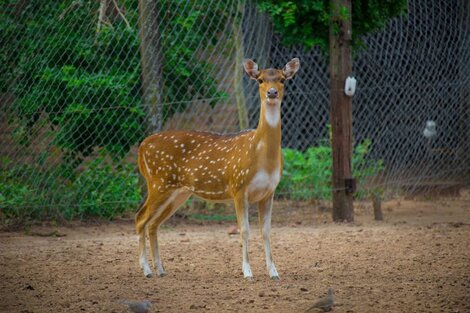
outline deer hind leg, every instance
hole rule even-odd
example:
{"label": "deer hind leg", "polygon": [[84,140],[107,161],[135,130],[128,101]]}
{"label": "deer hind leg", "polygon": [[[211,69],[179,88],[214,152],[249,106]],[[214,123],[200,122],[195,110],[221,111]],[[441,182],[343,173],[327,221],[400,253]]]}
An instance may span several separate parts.
{"label": "deer hind leg", "polygon": [[136,214],[135,219],[136,231],[139,237],[139,263],[146,277],[149,278],[152,276],[152,272],[148,263],[146,252],[146,247],[145,228],[148,217],[148,206],[149,198],[147,195],[147,198]]}
{"label": "deer hind leg", "polygon": [[240,231],[242,242],[242,256],[243,258],[242,263],[242,267],[243,273],[245,278],[249,280],[253,280],[253,276],[249,262],[249,258],[248,245],[250,229],[249,228],[249,219],[248,212],[249,205],[245,193],[240,193],[235,196],[234,202],[236,211],[237,220]]}
{"label": "deer hind leg", "polygon": [[159,250],[158,239],[158,235],[157,233],[160,226],[162,224],[175,213],[175,211],[191,196],[191,192],[181,189],[177,189],[171,193],[171,194],[163,204],[157,208],[150,221],[149,222],[148,230],[150,245],[150,249],[154,265],[156,269],[158,276],[162,277],[166,275],[160,256]]}
{"label": "deer hind leg", "polygon": [[259,216],[259,224],[261,232],[262,237],[264,242],[264,246],[266,258],[266,263],[267,269],[271,279],[275,280],[279,280],[280,278],[274,263],[272,259],[272,255],[270,243],[271,218],[273,198],[273,194],[265,199],[261,200],[258,204]]}
{"label": "deer hind leg", "polygon": [[146,250],[146,242],[145,231],[148,225],[155,213],[158,207],[162,206],[167,200],[170,197],[171,193],[157,193],[152,190],[148,189],[149,191],[146,199],[144,203],[136,214],[135,217],[136,230],[139,237],[139,262],[145,276],[148,278],[152,277],[152,272],[148,262]]}

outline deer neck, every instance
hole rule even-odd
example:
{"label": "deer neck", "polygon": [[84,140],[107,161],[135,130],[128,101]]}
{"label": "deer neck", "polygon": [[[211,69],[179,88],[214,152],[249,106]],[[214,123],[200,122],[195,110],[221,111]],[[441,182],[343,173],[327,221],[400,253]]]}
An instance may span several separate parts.
{"label": "deer neck", "polygon": [[257,129],[256,130],[255,141],[258,159],[269,168],[279,166],[280,161],[281,149],[281,107],[280,109],[281,102],[274,104],[268,103],[262,98],[261,104],[260,117]]}

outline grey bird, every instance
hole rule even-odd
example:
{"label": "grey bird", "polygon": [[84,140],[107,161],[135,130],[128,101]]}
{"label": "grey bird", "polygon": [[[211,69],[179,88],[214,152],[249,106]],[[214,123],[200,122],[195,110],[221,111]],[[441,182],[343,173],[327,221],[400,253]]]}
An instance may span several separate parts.
{"label": "grey bird", "polygon": [[318,301],[306,310],[305,313],[310,312],[320,311],[327,312],[331,310],[334,304],[334,299],[333,290],[334,289],[330,288],[328,290],[328,294],[323,298]]}
{"label": "grey bird", "polygon": [[140,301],[128,300],[124,300],[120,302],[127,306],[131,312],[138,313],[148,313],[150,309],[151,305],[150,301],[146,300]]}

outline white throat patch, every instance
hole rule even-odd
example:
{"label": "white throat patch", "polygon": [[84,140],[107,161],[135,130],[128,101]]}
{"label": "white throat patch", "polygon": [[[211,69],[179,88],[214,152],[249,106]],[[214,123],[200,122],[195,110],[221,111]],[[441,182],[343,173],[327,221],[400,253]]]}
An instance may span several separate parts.
{"label": "white throat patch", "polygon": [[276,127],[280,121],[280,104],[279,102],[274,104],[268,104],[267,101],[264,103],[265,113],[265,118],[268,124],[272,127]]}

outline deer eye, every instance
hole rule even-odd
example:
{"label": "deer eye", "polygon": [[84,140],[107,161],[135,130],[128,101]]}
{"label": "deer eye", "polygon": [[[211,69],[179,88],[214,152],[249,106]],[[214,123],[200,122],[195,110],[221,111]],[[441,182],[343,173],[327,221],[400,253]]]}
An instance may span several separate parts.
{"label": "deer eye", "polygon": [[284,84],[285,83],[285,79],[283,78],[281,78],[280,81],[281,84]]}
{"label": "deer eye", "polygon": [[263,80],[261,79],[259,79],[257,80],[259,84],[262,84],[263,82]]}

